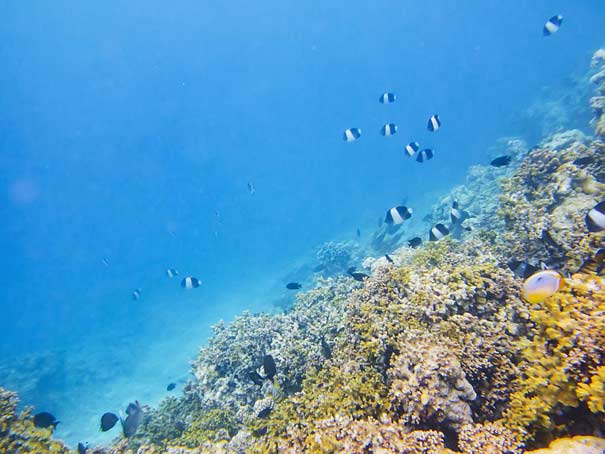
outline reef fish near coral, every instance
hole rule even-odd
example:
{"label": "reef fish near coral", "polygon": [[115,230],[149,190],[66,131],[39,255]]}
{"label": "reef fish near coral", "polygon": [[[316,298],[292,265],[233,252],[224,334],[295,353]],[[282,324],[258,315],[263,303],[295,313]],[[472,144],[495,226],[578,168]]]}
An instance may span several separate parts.
{"label": "reef fish near coral", "polygon": [[393,259],[387,254],[384,255],[386,256],[384,256],[387,261],[392,264],[394,263]]}
{"label": "reef fish near coral", "polygon": [[176,387],[176,383],[172,382],[167,385],[166,389],[168,392],[173,391]]}
{"label": "reef fish near coral", "polygon": [[441,122],[439,116],[436,114],[430,117],[428,121],[427,128],[429,131],[433,132],[437,131],[440,127],[441,126]]}
{"label": "reef fish near coral", "polygon": [[273,379],[277,372],[276,369],[276,364],[274,359],[272,355],[265,355],[263,358],[263,370],[265,374],[265,378],[268,379],[273,380]]}
{"label": "reef fish near coral", "polygon": [[381,127],[381,134],[384,136],[391,136],[397,133],[398,128],[396,124],[392,123],[388,123]]}
{"label": "reef fish near coral", "polygon": [[444,225],[440,223],[439,223],[429,230],[429,240],[432,241],[439,241],[450,233],[449,229]]}
{"label": "reef fish near coral", "polygon": [[585,220],[588,230],[592,232],[597,232],[601,231],[605,229],[605,201],[599,203],[589,211],[585,217]]}
{"label": "reef fish near coral", "polygon": [[355,267],[350,267],[347,271],[350,276],[357,281],[363,282],[361,281],[363,281],[369,277],[367,274],[359,272],[355,272]]}
{"label": "reef fish near coral", "polygon": [[398,225],[402,223],[406,220],[410,218],[413,212],[413,209],[403,206],[398,206],[389,209],[386,213],[385,219],[384,223],[392,225]]}
{"label": "reef fish near coral", "polygon": [[406,157],[411,157],[419,150],[419,146],[420,146],[418,142],[411,142],[406,145],[404,150],[406,155]]}
{"label": "reef fish near coral", "polygon": [[522,296],[525,301],[531,304],[539,303],[558,292],[563,283],[563,276],[555,270],[543,270],[535,273],[525,280],[522,287]]}
{"label": "reef fish near coral", "polygon": [[249,371],[247,374],[248,378],[255,384],[259,386],[262,386],[264,381],[263,377],[256,371]]}
{"label": "reef fish near coral", "polygon": [[508,155],[503,155],[505,156],[500,156],[494,159],[490,162],[490,165],[494,167],[501,167],[509,165],[512,159],[512,157]]}
{"label": "reef fish near coral", "polygon": [[383,104],[387,104],[395,102],[396,98],[396,96],[394,93],[386,92],[380,96],[379,101],[379,102]]}
{"label": "reef fish near coral", "polygon": [[178,271],[177,270],[173,268],[170,268],[166,270],[166,273],[167,277],[171,278],[176,276],[178,275]]}
{"label": "reef fish near coral", "polygon": [[605,249],[599,249],[592,257],[584,261],[580,267],[577,273],[582,273],[593,274],[597,275],[601,273],[605,267]]}
{"label": "reef fish near coral", "polygon": [[295,282],[291,282],[286,285],[286,287],[287,289],[292,290],[297,290],[302,288],[302,285],[299,283]]}
{"label": "reef fish near coral", "polygon": [[461,209],[460,209],[459,205],[457,201],[454,201],[450,210],[450,216],[452,224],[459,224],[463,222],[465,220],[470,217],[469,213]]}
{"label": "reef fish near coral", "polygon": [[561,15],[555,15],[550,18],[545,24],[543,30],[543,35],[545,36],[549,36],[557,32],[560,28],[563,20],[563,16]]}
{"label": "reef fish near coral", "polygon": [[102,415],[100,425],[100,429],[103,433],[113,428],[118,421],[119,420],[118,416],[113,413],[109,412],[107,412]]}
{"label": "reef fish near coral", "polygon": [[432,150],[430,149],[423,149],[423,150],[419,152],[416,158],[416,162],[422,163],[429,160],[433,158],[434,154]]}
{"label": "reef fish near coral", "polygon": [[77,453],[80,454],[86,454],[88,448],[84,444],[80,442],[77,446]]}
{"label": "reef fish near coral", "polygon": [[344,131],[343,136],[343,140],[348,142],[352,142],[355,141],[361,137],[362,132],[360,128],[349,128]]}
{"label": "reef fish near coral", "polygon": [[538,269],[537,267],[532,265],[527,262],[513,259],[508,262],[509,267],[517,277],[525,279],[535,273]]}
{"label": "reef fish near coral", "polygon": [[181,283],[181,287],[188,290],[200,287],[202,283],[201,280],[198,279],[194,277],[186,277],[182,279]]}
{"label": "reef fish near coral", "polygon": [[408,239],[408,243],[409,247],[414,248],[416,248],[422,245],[422,239],[419,237],[415,237],[409,240]]}
{"label": "reef fish near coral", "polygon": [[33,419],[35,427],[44,428],[55,427],[59,423],[53,415],[47,412],[41,412],[36,414],[35,414]]}
{"label": "reef fish near coral", "polygon": [[126,410],[127,417],[122,421],[123,433],[126,438],[133,436],[137,431],[143,420],[143,411],[141,406],[139,402],[135,400],[135,403],[130,403]]}

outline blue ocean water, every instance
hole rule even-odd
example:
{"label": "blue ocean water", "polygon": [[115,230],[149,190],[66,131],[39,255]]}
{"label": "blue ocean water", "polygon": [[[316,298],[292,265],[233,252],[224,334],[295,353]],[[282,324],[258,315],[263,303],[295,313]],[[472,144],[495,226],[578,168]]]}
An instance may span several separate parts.
{"label": "blue ocean water", "polygon": [[[286,279],[306,279],[295,272],[323,242],[334,239],[354,240],[358,226],[366,238],[386,209],[406,198],[420,219],[438,197],[463,180],[469,165],[489,162],[486,150],[501,136],[521,133],[513,117],[539,95],[572,83],[569,76],[583,73],[594,50],[605,43],[602,27],[605,9],[599,0],[514,2],[499,0],[458,2],[380,1],[185,1],[26,2],[7,0],[0,7],[0,276],[0,384],[20,392],[24,404],[53,412],[62,422],[55,435],[70,442],[110,440],[97,432],[98,417],[105,411],[118,411],[134,398],[154,405],[166,394],[166,383],[187,380],[188,364],[220,318],[229,319],[243,311],[275,310],[274,302],[284,297]],[[403,145],[412,139],[435,150],[435,158],[423,165],[403,158]],[[543,22],[556,13],[565,17],[560,33],[542,38]],[[203,286],[186,293],[178,284],[184,274],[201,278]],[[346,144],[340,136],[347,127],[362,127],[362,139]],[[426,131],[427,118],[437,112],[444,125],[436,134]],[[391,121],[399,125],[398,135],[387,139],[379,134],[380,126]],[[390,106],[377,103],[382,92],[395,91],[399,100]],[[179,269],[180,277],[170,280],[164,274],[167,267]],[[540,138],[523,125],[529,143]],[[568,126],[587,128],[586,117]],[[131,300],[133,289],[141,288],[141,300]]]}

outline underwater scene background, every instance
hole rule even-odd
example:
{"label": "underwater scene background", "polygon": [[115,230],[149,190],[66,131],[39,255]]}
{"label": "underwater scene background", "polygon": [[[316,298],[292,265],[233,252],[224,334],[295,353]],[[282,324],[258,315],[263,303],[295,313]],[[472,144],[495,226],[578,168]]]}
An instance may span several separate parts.
{"label": "underwater scene background", "polygon": [[[0,4],[0,322],[0,452],[170,453],[174,454],[268,452],[522,453],[552,445],[546,452],[602,453],[605,448],[605,289],[601,271],[605,185],[605,33],[602,1],[455,2],[233,1],[112,1],[90,4],[64,1]],[[557,277],[557,291],[544,297],[527,281],[542,267]],[[407,157],[403,147],[414,140],[435,153],[430,161]],[[412,208],[411,217],[398,226],[384,220],[386,211],[397,206]],[[444,239],[428,241],[437,224],[448,227]],[[361,128],[361,136],[350,143],[342,138],[348,128]],[[110,429],[100,430],[104,413],[118,416]],[[542,29],[559,14],[564,21],[546,34]],[[435,132],[426,127],[433,114],[442,122]],[[388,122],[398,126],[392,137],[380,133]],[[397,95],[393,103],[378,102],[384,92]]]}

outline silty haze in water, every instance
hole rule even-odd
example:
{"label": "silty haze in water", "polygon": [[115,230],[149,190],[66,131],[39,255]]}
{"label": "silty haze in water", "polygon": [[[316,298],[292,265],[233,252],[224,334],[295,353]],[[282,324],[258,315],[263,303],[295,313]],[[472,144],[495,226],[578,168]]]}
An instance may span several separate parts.
{"label": "silty haze in water", "polygon": [[170,4],[157,1],[28,4],[9,0],[2,5],[0,93],[0,314],[0,452],[108,453],[181,452],[466,452],[524,453],[552,445],[548,452],[603,452],[605,398],[604,302],[605,158],[605,9],[600,1],[461,2],[310,2],[277,1],[214,3],[185,0]]}

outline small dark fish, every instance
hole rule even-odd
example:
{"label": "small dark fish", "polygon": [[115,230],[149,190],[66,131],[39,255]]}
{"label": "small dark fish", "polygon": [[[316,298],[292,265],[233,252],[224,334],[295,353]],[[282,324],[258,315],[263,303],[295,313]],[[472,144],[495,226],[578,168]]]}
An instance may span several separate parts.
{"label": "small dark fish", "polygon": [[131,296],[134,301],[138,301],[141,297],[141,289],[138,288],[134,290]]}
{"label": "small dark fish", "polygon": [[322,337],[320,341],[321,343],[321,351],[323,356],[327,359],[333,358],[332,357],[332,350],[330,346],[326,341],[325,338]]}
{"label": "small dark fish", "polygon": [[176,383],[173,382],[171,383],[167,386],[166,390],[170,392],[171,391],[173,391],[176,387]]}
{"label": "small dark fish", "polygon": [[503,155],[505,156],[501,156],[494,159],[490,162],[490,165],[496,167],[501,167],[509,165],[512,159],[512,157],[508,155]]}
{"label": "small dark fish", "polygon": [[515,259],[511,259],[507,264],[516,276],[520,278],[525,279],[537,272],[539,268],[524,261],[520,261]]}
{"label": "small dark fish", "polygon": [[52,426],[54,430],[54,428],[59,423],[53,415],[47,412],[41,412],[34,415],[33,421],[35,426],[39,428],[48,428]]}
{"label": "small dark fish", "polygon": [[421,238],[419,237],[415,237],[409,240],[408,241],[408,245],[412,248],[416,248],[422,245],[423,242]]}
{"label": "small dark fish", "polygon": [[541,239],[544,244],[548,247],[554,248],[555,249],[559,249],[559,246],[552,237],[549,231],[547,230],[543,230],[542,232]]}
{"label": "small dark fish", "polygon": [[276,374],[276,364],[274,358],[270,355],[265,355],[263,358],[263,369],[265,374],[265,378],[273,380],[273,379]]}
{"label": "small dark fish", "polygon": [[268,406],[268,407],[263,408],[262,410],[258,412],[257,417],[260,418],[264,418],[268,417],[272,410],[272,408]]}
{"label": "small dark fish", "polygon": [[386,256],[384,256],[389,263],[394,263],[393,259],[387,254],[384,255]]}
{"label": "small dark fish", "polygon": [[441,122],[438,115],[436,114],[430,117],[428,121],[427,129],[432,132],[433,132],[437,131],[440,127],[441,126]]}
{"label": "small dark fish", "polygon": [[254,195],[255,193],[255,189],[252,182],[250,181],[248,181],[248,190],[251,195]]}
{"label": "small dark fish", "polygon": [[302,288],[302,285],[299,283],[295,282],[291,282],[286,285],[286,287],[287,289],[292,290],[297,290]]}
{"label": "small dark fish", "polygon": [[432,241],[439,241],[450,233],[448,228],[443,225],[444,224],[438,223],[432,228],[431,229],[429,233],[429,240]]}
{"label": "small dark fish", "polygon": [[357,281],[363,281],[369,277],[367,274],[359,272],[355,272],[355,267],[350,267],[347,271],[350,276],[352,277]]}
{"label": "small dark fish", "polygon": [[587,227],[590,232],[597,232],[601,231],[605,229],[605,201],[603,201],[594,206],[585,216],[585,220]]}
{"label": "small dark fish", "polygon": [[587,157],[582,157],[578,158],[573,161],[573,164],[579,166],[586,166],[594,162],[594,158],[593,157],[585,156]]}
{"label": "small dark fish", "polygon": [[584,261],[578,270],[578,273],[583,273],[599,275],[605,267],[605,249],[600,249],[596,251],[593,257]]}
{"label": "small dark fish", "polygon": [[356,232],[358,239],[361,235],[361,232],[359,228],[357,228]]}
{"label": "small dark fish", "polygon": [[139,402],[135,400],[135,403],[130,403],[126,410],[127,417],[122,421],[123,433],[126,438],[128,438],[132,436],[136,433],[138,428],[141,424],[143,419],[143,413],[142,408]]}
{"label": "small dark fish", "polygon": [[543,36],[549,36],[557,32],[560,28],[562,24],[563,18],[564,17],[560,15],[556,15],[556,16],[551,17],[545,24],[543,28]]}
{"label": "small dark fish", "polygon": [[201,280],[198,279],[194,277],[186,277],[182,279],[181,283],[181,287],[188,290],[200,287],[202,283]]}
{"label": "small dark fish", "polygon": [[86,454],[87,452],[88,447],[84,445],[84,444],[80,442],[77,446],[77,450],[78,454]]}
{"label": "small dark fish", "polygon": [[249,371],[247,375],[250,380],[255,384],[259,386],[263,386],[264,381],[263,377],[256,371]]}
{"label": "small dark fish", "polygon": [[113,413],[108,412],[103,414],[101,418],[100,429],[103,433],[113,428],[119,419],[118,416]]}

